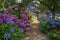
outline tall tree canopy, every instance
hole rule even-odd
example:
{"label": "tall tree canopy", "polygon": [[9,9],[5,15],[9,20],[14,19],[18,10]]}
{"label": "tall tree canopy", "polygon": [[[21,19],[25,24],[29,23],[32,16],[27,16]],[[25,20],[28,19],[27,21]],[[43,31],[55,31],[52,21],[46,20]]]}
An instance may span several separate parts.
{"label": "tall tree canopy", "polygon": [[30,4],[31,0],[22,0],[21,4],[20,2],[19,5],[21,7],[25,7],[26,5],[26,7]]}
{"label": "tall tree canopy", "polygon": [[37,0],[41,3],[40,4],[39,8],[42,9],[46,9],[48,10],[52,13],[53,17],[54,20],[55,16],[55,12],[59,10],[60,10],[60,0]]}

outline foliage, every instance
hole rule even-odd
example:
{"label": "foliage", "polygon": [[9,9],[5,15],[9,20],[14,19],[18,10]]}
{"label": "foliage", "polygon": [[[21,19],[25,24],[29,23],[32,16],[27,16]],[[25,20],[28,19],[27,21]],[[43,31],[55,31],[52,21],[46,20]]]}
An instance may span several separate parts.
{"label": "foliage", "polygon": [[[18,25],[15,24],[16,25],[6,24],[6,23],[2,23],[2,24],[0,24],[0,40],[21,40],[24,37],[24,33],[19,31],[20,30],[22,29]],[[4,37],[4,34],[8,34],[9,33],[11,37],[10,37],[8,35],[7,36],[5,35],[5,37]],[[6,37],[7,37],[7,38]],[[9,38],[8,38],[9,37]]]}
{"label": "foliage", "polygon": [[30,16],[30,21],[33,22],[34,20],[34,19],[31,14],[29,14]]}
{"label": "foliage", "polygon": [[[43,8],[46,9],[45,7],[47,7],[47,9],[51,11],[51,10],[55,10],[56,11],[60,6],[60,5],[58,5],[60,2],[60,0],[42,0],[44,1],[37,0],[42,4],[40,5],[46,6]],[[40,8],[42,8],[41,6]]]}
{"label": "foliage", "polygon": [[13,10],[12,13],[12,15],[17,15],[18,19],[21,19],[21,13],[17,12],[19,11]]}
{"label": "foliage", "polygon": [[5,7],[4,5],[6,1],[7,0],[0,0],[0,11],[3,11]]}
{"label": "foliage", "polygon": [[49,10],[52,14],[53,15],[52,18],[55,19],[55,12],[59,10],[60,12],[59,8],[60,8],[59,2],[60,4],[60,0],[41,0],[43,1],[39,0],[38,1],[44,6],[42,7],[41,5],[40,9],[42,9]]}
{"label": "foliage", "polygon": [[31,1],[32,0],[22,0],[21,4],[20,2],[19,5],[21,7],[27,7]]}
{"label": "foliage", "polygon": [[28,17],[27,15],[23,14],[21,19],[17,19],[19,18],[15,15],[7,14],[0,14],[0,18],[1,16],[0,20],[0,24],[5,23],[15,25],[15,24],[19,25],[19,28],[20,26],[23,30],[23,32],[30,30],[31,25],[30,24],[29,19],[28,21],[29,17],[28,19],[29,15]]}
{"label": "foliage", "polygon": [[38,9],[42,11],[48,10],[48,8],[42,4],[40,4],[39,6],[38,4]]}
{"label": "foliage", "polygon": [[59,32],[60,28],[60,21],[58,20],[47,20],[49,21],[45,21],[42,25],[40,23],[39,25],[39,29],[44,33],[48,35],[49,35],[51,40],[60,40],[60,30]]}

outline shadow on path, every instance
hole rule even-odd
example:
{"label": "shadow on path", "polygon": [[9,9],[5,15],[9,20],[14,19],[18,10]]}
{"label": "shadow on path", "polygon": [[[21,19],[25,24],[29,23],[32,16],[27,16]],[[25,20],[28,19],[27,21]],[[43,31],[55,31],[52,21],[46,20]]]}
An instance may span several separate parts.
{"label": "shadow on path", "polygon": [[38,28],[39,22],[37,19],[37,17],[34,18],[36,19],[32,22],[32,26],[31,30],[26,32],[25,40],[48,40],[48,37],[44,34],[40,32]]}

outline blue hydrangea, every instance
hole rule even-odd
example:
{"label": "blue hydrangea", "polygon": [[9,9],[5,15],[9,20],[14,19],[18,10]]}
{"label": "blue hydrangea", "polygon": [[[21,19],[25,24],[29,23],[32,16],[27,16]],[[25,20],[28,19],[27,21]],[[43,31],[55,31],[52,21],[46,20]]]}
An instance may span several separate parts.
{"label": "blue hydrangea", "polygon": [[26,27],[26,30],[30,30],[30,28],[28,27]]}
{"label": "blue hydrangea", "polygon": [[49,23],[53,25],[56,23],[52,20],[50,20]]}
{"label": "blue hydrangea", "polygon": [[51,17],[48,15],[47,14],[46,19],[49,19]]}
{"label": "blue hydrangea", "polygon": [[52,25],[53,28],[56,28],[56,25]]}
{"label": "blue hydrangea", "polygon": [[4,18],[4,22],[6,22],[12,19],[8,18]]}
{"label": "blue hydrangea", "polygon": [[10,28],[10,32],[14,32],[14,28]]}
{"label": "blue hydrangea", "polygon": [[12,20],[11,18],[5,18],[4,21],[5,22],[9,24],[15,24]]}
{"label": "blue hydrangea", "polygon": [[5,33],[4,36],[4,38],[10,38],[11,36],[11,34],[9,33]]}
{"label": "blue hydrangea", "polygon": [[9,20],[5,23],[11,24],[15,24],[14,23],[12,20]]}
{"label": "blue hydrangea", "polygon": [[44,24],[44,21],[40,19],[40,23],[43,24]]}
{"label": "blue hydrangea", "polygon": [[20,22],[19,25],[21,26],[25,26],[25,23],[24,22]]}
{"label": "blue hydrangea", "polygon": [[51,20],[52,19],[51,15],[47,15],[46,18],[46,19],[50,20],[49,19]]}
{"label": "blue hydrangea", "polygon": [[60,22],[55,22],[56,25],[60,25]]}
{"label": "blue hydrangea", "polygon": [[47,26],[48,29],[52,27],[51,26]]}

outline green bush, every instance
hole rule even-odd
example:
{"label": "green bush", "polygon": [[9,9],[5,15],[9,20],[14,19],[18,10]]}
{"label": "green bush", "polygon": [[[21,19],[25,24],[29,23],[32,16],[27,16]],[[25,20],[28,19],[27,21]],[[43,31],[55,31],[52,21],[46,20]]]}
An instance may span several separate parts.
{"label": "green bush", "polygon": [[[24,38],[24,33],[19,31],[21,28],[20,29],[18,25],[12,25],[4,23],[2,24],[0,24],[0,40],[22,40],[23,36]],[[8,34],[10,35],[7,35]],[[8,39],[8,37],[9,37],[9,38]]]}
{"label": "green bush", "polygon": [[17,15],[18,19],[21,19],[21,13],[17,12],[19,11],[13,10],[12,13],[13,15]]}
{"label": "green bush", "polygon": [[[58,20],[53,20],[55,21],[51,20],[53,21],[49,20],[50,21],[46,21],[41,25],[40,23],[39,26],[40,31],[41,31],[46,34],[49,35],[50,39],[51,40],[60,40],[60,21]],[[52,26],[53,25],[55,26]],[[49,27],[48,28],[48,26],[49,26]],[[58,31],[57,32],[57,30],[58,30]]]}

